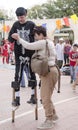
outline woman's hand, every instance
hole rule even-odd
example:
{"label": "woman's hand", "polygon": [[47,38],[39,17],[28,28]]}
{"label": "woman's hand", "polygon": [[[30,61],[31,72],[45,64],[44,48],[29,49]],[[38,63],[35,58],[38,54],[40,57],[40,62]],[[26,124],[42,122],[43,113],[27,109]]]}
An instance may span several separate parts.
{"label": "woman's hand", "polygon": [[19,40],[20,37],[19,36],[17,33],[14,33],[10,36],[16,40]]}

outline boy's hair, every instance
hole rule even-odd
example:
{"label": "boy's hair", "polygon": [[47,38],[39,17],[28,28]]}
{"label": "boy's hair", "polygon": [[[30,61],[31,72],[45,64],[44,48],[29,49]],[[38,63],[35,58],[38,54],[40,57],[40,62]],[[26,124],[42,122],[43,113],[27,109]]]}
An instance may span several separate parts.
{"label": "boy's hair", "polygon": [[78,44],[76,43],[74,43],[73,46],[78,47]]}
{"label": "boy's hair", "polygon": [[18,7],[15,12],[16,14],[16,16],[20,16],[28,14],[27,13],[27,9],[26,9],[22,7]]}
{"label": "boy's hair", "polygon": [[44,37],[48,36],[47,35],[46,28],[42,26],[35,26],[34,30],[33,31],[34,35],[36,32],[38,35],[43,34]]}

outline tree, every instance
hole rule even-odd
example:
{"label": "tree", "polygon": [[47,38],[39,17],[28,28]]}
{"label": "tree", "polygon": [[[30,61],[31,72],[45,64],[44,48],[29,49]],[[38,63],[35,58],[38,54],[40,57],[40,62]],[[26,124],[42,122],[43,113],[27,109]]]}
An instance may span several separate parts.
{"label": "tree", "polygon": [[49,2],[48,0],[48,3],[43,4],[42,7],[43,12],[43,16],[45,16],[45,18],[50,19],[51,18],[55,18],[56,16],[56,9],[54,5],[54,2],[50,0]]}
{"label": "tree", "polygon": [[40,6],[40,5],[35,6],[29,10],[29,12],[28,17],[31,18],[36,18],[34,19],[40,18],[38,19],[47,18],[47,19],[54,18],[60,18],[65,16],[66,17],[70,17],[70,15],[74,14],[78,15],[78,0],[48,0],[48,1]]}
{"label": "tree", "polygon": [[2,19],[3,20],[8,18],[7,11],[2,9],[2,11],[0,8],[0,19]]}
{"label": "tree", "polygon": [[28,11],[28,18],[33,19],[42,19],[43,18],[43,14],[42,9],[40,5],[37,5],[33,7]]}
{"label": "tree", "polygon": [[78,14],[78,0],[58,0],[54,2],[56,9],[58,13],[59,18],[60,17],[69,16],[75,13]]}

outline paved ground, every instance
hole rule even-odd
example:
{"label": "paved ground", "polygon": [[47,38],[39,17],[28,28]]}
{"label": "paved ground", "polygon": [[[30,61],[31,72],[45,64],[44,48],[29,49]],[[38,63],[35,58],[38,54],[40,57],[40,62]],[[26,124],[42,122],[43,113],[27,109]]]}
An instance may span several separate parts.
{"label": "paved ground", "polygon": [[[15,121],[16,122],[12,123],[12,108],[11,104],[12,98],[12,94],[11,81],[13,80],[14,76],[14,66],[8,65],[2,65],[0,62],[0,130],[37,130],[37,126],[42,122],[45,120],[44,111],[41,104],[40,103],[40,91],[39,87],[37,87],[38,99],[38,109],[39,107],[38,114],[38,120],[35,120],[35,105],[30,105],[25,102],[30,98],[31,90],[31,89],[27,87],[25,88],[21,88],[21,93],[20,91],[21,97],[21,105],[18,110],[17,108],[15,119]],[[56,110],[59,117],[59,120],[53,126],[52,130],[78,130],[78,86],[74,92],[71,87],[70,81],[70,77],[68,76],[62,76],[61,79],[61,92],[59,95],[56,91],[56,88],[53,95],[53,101],[55,105]],[[37,78],[39,82],[38,75],[37,77]],[[56,86],[57,88],[57,85]]]}

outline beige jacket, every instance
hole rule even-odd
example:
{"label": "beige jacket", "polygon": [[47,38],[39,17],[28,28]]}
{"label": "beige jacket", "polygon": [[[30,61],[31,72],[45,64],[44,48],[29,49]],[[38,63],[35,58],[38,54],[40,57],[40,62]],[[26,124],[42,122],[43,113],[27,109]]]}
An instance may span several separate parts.
{"label": "beige jacket", "polygon": [[[45,53],[46,49],[46,40],[41,40],[30,43],[27,43],[29,42],[22,40],[24,39],[19,38],[19,42],[21,43],[24,48],[31,50],[38,50],[38,54],[41,55],[45,55],[46,51]],[[48,64],[49,66],[53,66],[55,64],[56,54],[55,48],[54,44],[51,40],[47,39],[48,43],[49,53],[50,51],[50,56],[48,56]]]}

